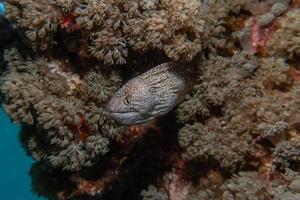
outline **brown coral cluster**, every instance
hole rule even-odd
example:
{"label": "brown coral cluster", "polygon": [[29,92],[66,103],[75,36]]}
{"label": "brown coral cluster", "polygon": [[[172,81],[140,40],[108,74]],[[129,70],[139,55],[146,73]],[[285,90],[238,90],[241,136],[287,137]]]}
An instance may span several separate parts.
{"label": "brown coral cluster", "polygon": [[10,0],[6,2],[7,10],[7,17],[21,33],[29,46],[36,50],[46,50],[51,47],[58,45],[58,39],[62,34],[77,35],[77,41],[68,41],[67,46],[73,46],[72,51],[81,53],[109,65],[116,64],[125,64],[128,52],[132,50],[140,53],[144,53],[154,50],[160,51],[173,60],[189,61],[202,50],[202,43],[205,21],[200,9],[201,3],[196,0],[183,1],[181,0],[168,0],[158,1],[154,0],[146,1],[123,1],[101,0],[85,0],[79,1],[73,0],[29,1],[20,1]]}
{"label": "brown coral cluster", "polygon": [[[7,10],[5,15],[21,39],[13,48],[5,50],[3,68],[0,78],[0,99],[6,112],[13,121],[22,125],[21,142],[30,155],[37,161],[31,172],[34,192],[52,199],[126,199],[165,200],[265,200],[300,199],[300,64],[299,60],[300,4],[298,0],[212,0],[49,0],[7,0],[5,4]],[[155,65],[169,60],[195,67],[191,91],[173,111],[146,124],[124,127],[117,125],[109,116],[105,109],[107,103],[122,83]]]}
{"label": "brown coral cluster", "polygon": [[[224,180],[222,185],[217,186],[218,190],[214,190],[212,186],[200,190],[197,195],[188,196],[184,199],[298,199],[300,193],[293,191],[285,180],[283,172],[299,172],[299,160],[300,155],[299,146],[299,95],[299,62],[297,62],[297,43],[289,41],[296,37],[296,30],[300,30],[297,25],[299,6],[294,7],[292,3],[289,10],[285,14],[281,14],[288,9],[288,2],[278,2],[277,7],[270,6],[267,1],[259,3],[262,7],[260,13],[254,13],[239,31],[245,33],[249,27],[247,23],[254,20],[264,20],[269,11],[274,13],[277,8],[279,19],[273,18],[269,23],[263,24],[263,21],[252,23],[250,30],[249,41],[237,38],[242,50],[229,51],[229,56],[211,54],[199,64],[199,75],[192,94],[188,96],[184,102],[180,104],[177,110],[178,122],[184,124],[178,133],[179,144],[192,159],[207,163],[211,162],[216,163],[221,171],[240,171],[238,176],[233,175],[231,179]],[[265,54],[257,51],[259,47],[269,48]],[[258,170],[244,173],[241,169],[250,168]],[[232,32],[232,38],[236,37],[237,32]],[[293,18],[294,23],[287,22]],[[275,178],[279,173],[281,178]],[[193,193],[194,188],[187,193]],[[271,24],[274,19],[276,24]],[[253,42],[246,45],[245,42]],[[252,47],[247,49],[247,45]]]}
{"label": "brown coral cluster", "polygon": [[[292,171],[287,171],[287,172],[276,177],[271,181],[266,181],[261,178],[256,172],[250,171],[241,171],[225,181],[224,181],[222,176],[220,172],[210,171],[208,175],[201,180],[206,183],[200,183],[201,187],[197,188],[193,188],[188,191],[190,192],[185,192],[184,198],[179,198],[177,199],[194,200],[227,200],[232,199],[236,200],[249,199],[262,199],[260,200],[275,199],[277,200],[282,199],[290,199],[295,200],[300,197],[299,190],[299,174]],[[141,194],[144,200],[163,200],[167,199],[167,191],[163,189],[160,190],[151,184],[147,189],[143,190]]]}
{"label": "brown coral cluster", "polygon": [[67,60],[63,60],[48,58],[24,58],[15,48],[6,52],[4,56],[8,65],[8,69],[1,78],[1,92],[5,95],[3,107],[13,121],[31,126],[35,126],[37,130],[29,136],[27,134],[25,143],[30,153],[36,160],[45,162],[53,166],[67,170],[78,170],[93,165],[99,158],[99,156],[106,154],[109,150],[109,140],[115,138],[121,132],[121,128],[114,123],[109,117],[104,107],[109,98],[117,89],[120,84],[120,78],[117,73],[113,72],[106,75],[102,72],[96,69],[80,75],[75,73]]}
{"label": "brown coral cluster", "polygon": [[300,22],[299,20],[300,12],[299,8],[295,8],[286,14],[286,17],[283,18],[279,20],[278,28],[270,39],[268,43],[268,47],[273,55],[277,55],[284,56],[291,58],[296,57],[300,55],[300,50],[299,48],[300,44],[299,33],[298,35]]}
{"label": "brown coral cluster", "polygon": [[23,30],[22,33],[27,44],[31,47],[36,50],[38,49],[45,50],[55,43],[54,39],[53,41],[54,33],[58,30],[61,17],[61,12],[57,11],[57,10],[54,4],[50,4],[48,0],[34,1],[23,1],[13,0],[6,2],[6,7],[7,11],[6,17],[11,21],[15,21],[15,27],[19,29]]}

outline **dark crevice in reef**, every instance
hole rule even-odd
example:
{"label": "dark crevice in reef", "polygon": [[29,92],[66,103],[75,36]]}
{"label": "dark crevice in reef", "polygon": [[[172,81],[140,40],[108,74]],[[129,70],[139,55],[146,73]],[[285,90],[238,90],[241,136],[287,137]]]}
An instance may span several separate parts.
{"label": "dark crevice in reef", "polygon": [[154,130],[151,130],[147,132],[141,141],[139,141],[134,149],[123,164],[122,168],[126,170],[122,179],[112,185],[112,190],[105,194],[101,199],[122,200],[140,199],[140,191],[150,184],[162,178],[163,174],[170,169],[172,163],[170,163],[170,155],[174,154],[178,154],[181,152],[177,140],[177,132],[178,127],[176,122],[175,115],[171,112],[166,116],[159,118],[158,127],[160,127],[160,133]]}
{"label": "dark crevice in reef", "polygon": [[13,30],[7,19],[4,18],[4,16],[0,15],[0,76],[3,70],[4,71],[6,66],[5,65],[3,57],[4,50],[13,42],[16,36],[16,34]]}
{"label": "dark crevice in reef", "polygon": [[70,183],[65,182],[66,178],[67,178],[67,174],[62,172],[58,170],[54,170],[40,163],[34,163],[29,173],[32,179],[32,181],[31,186],[33,191],[39,196],[47,197],[50,200],[57,200],[57,193],[59,193],[62,189],[66,190],[70,190],[75,186]]}
{"label": "dark crevice in reef", "polygon": [[[139,199],[141,190],[148,186],[150,184],[162,178],[163,174],[170,169],[172,163],[170,163],[170,155],[180,154],[181,150],[179,147],[177,140],[177,134],[179,126],[177,125],[175,116],[172,112],[167,115],[160,118],[157,126],[161,128],[159,133],[156,129],[151,129],[146,132],[144,137],[139,141],[130,152],[124,153],[124,160],[121,164],[121,168],[126,170],[120,171],[121,177],[119,180],[112,184],[111,189],[101,195],[99,194],[93,197],[89,195],[80,195],[71,199],[84,200],[82,199],[97,200],[126,200]],[[75,186],[68,178],[72,174],[49,168],[47,165],[40,162],[33,165],[30,174],[32,178],[32,188],[38,195],[47,196],[49,199],[54,200],[56,194],[63,190],[66,193],[71,192]],[[112,144],[111,152],[104,156],[99,163],[87,169],[84,169],[78,174],[85,179],[91,181],[96,181],[101,178],[107,168],[112,168],[115,166],[110,166],[110,158],[116,150],[113,146],[117,144]],[[35,127],[31,126],[23,125],[21,130],[20,139],[25,149],[27,148],[28,138],[29,140],[36,131]],[[194,174],[187,174],[188,179],[193,179]],[[191,168],[195,167],[192,163],[190,167]],[[195,169],[190,171],[194,173]]]}
{"label": "dark crevice in reef", "polygon": [[166,62],[170,61],[165,55],[159,52],[155,51],[151,51],[144,54],[139,54],[135,52],[131,49],[130,48],[128,54],[127,63],[123,66],[115,66],[117,70],[119,70],[121,74],[122,79],[126,82],[131,79],[145,72],[153,67],[163,63]]}

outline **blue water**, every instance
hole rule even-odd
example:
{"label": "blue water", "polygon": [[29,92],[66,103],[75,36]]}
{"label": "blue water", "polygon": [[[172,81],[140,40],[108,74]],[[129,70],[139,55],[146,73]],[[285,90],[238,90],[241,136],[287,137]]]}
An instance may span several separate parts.
{"label": "blue water", "polygon": [[31,183],[31,179],[28,173],[34,160],[27,156],[25,152],[22,148],[18,138],[20,127],[10,122],[9,118],[5,114],[1,108],[0,110],[0,156],[1,160],[0,169],[0,175],[1,179],[0,184],[0,199],[5,200],[39,200],[43,199],[35,196],[31,191],[30,187]]}
{"label": "blue water", "polygon": [[0,3],[0,14],[4,14],[5,10],[4,4],[1,2]]}

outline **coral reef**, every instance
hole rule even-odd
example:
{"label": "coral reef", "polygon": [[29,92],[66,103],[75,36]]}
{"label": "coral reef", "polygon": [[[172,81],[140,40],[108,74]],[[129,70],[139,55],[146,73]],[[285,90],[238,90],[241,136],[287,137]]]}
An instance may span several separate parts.
{"label": "coral reef", "polygon": [[202,50],[202,36],[204,31],[205,21],[200,9],[201,4],[198,0],[183,1],[179,0],[147,1],[135,1],[89,0],[77,1],[73,0],[33,1],[21,1],[9,0],[6,2],[7,12],[6,16],[20,32],[28,45],[35,50],[45,50],[56,45],[60,42],[55,39],[63,34],[76,35],[78,40],[66,41],[66,46],[73,46],[73,52],[79,52],[79,55],[95,58],[105,64],[124,64],[128,55],[128,51],[132,49],[140,54],[151,50],[159,50],[163,52],[170,58],[174,60],[184,60],[189,61]]}
{"label": "coral reef", "polygon": [[152,185],[149,185],[147,189],[142,191],[141,194],[142,197],[143,195],[143,200],[164,200],[168,199],[167,195],[165,193],[158,191],[158,189]]}
{"label": "coral reef", "polygon": [[[186,125],[179,131],[178,136],[180,146],[186,149],[186,150],[191,157],[194,158],[200,159],[204,161],[210,158],[215,160],[219,163],[221,167],[226,168],[230,171],[235,170],[245,163],[245,159],[249,146],[247,143],[247,138],[239,137],[238,135],[232,134],[226,130],[223,130],[219,127],[212,128],[214,125],[221,123],[214,119],[207,127],[202,124],[197,122],[192,125]],[[225,134],[227,136],[224,138]]]}
{"label": "coral reef", "polygon": [[173,198],[165,197],[169,191],[159,191],[158,188],[150,184],[147,189],[142,191],[141,194],[143,200],[152,199],[158,200],[171,199],[194,200],[226,200],[233,199],[237,200],[248,199],[258,199],[262,200],[271,199],[288,199],[295,200],[300,197],[299,188],[299,173],[289,170],[284,173],[273,176],[271,181],[267,181],[261,178],[261,177],[257,172],[251,171],[241,171],[237,174],[232,175],[230,178],[224,181],[221,174],[218,172],[209,172],[207,176],[198,181],[206,182],[204,183],[198,183],[202,186],[194,187],[190,187],[186,195],[182,198]]}
{"label": "coral reef", "polygon": [[[200,69],[202,73],[199,77],[199,82],[195,84],[193,94],[187,97],[186,101],[179,105],[178,112],[178,121],[182,123],[188,123],[179,132],[179,143],[191,156],[202,160],[210,157],[218,161],[221,167],[226,167],[226,162],[230,162],[229,167],[234,170],[235,163],[239,163],[245,161],[245,157],[255,148],[254,140],[258,141],[265,138],[275,145],[281,140],[285,140],[291,137],[291,132],[299,123],[299,113],[294,109],[298,107],[299,89],[298,80],[293,76],[298,73],[296,69],[281,58],[254,58],[250,56],[239,58],[244,53],[240,52],[238,56],[234,55],[231,57],[222,57],[214,56],[201,64]],[[235,63],[238,59],[239,63]]]}
{"label": "coral reef", "polygon": [[54,38],[54,34],[58,29],[61,17],[61,13],[56,10],[54,5],[53,5],[47,1],[20,1],[14,0],[5,2],[6,8],[7,9],[6,16],[10,21],[16,21],[15,27],[24,30],[23,34],[27,44],[34,49],[39,49],[44,50],[54,43],[53,36]]}
{"label": "coral reef", "polygon": [[37,133],[28,138],[26,142],[29,150],[33,157],[39,161],[44,161],[55,167],[71,170],[78,170],[92,165],[98,160],[100,155],[106,154],[109,150],[109,139],[113,139],[121,132],[121,128],[114,123],[108,116],[104,108],[105,103],[108,99],[116,90],[120,83],[120,78],[115,72],[105,75],[98,70],[91,70],[80,77],[77,73],[71,72],[71,67],[67,60],[48,59],[39,57],[33,59],[24,57],[15,49],[6,52],[4,56],[8,68],[1,78],[1,92],[5,94],[3,105],[4,110],[8,113],[14,122],[23,123],[29,125],[34,125],[37,129]]}
{"label": "coral reef", "polygon": [[270,52],[274,55],[284,56],[290,58],[296,57],[300,55],[300,48],[299,50],[300,43],[300,39],[298,34],[297,34],[300,30],[299,28],[300,22],[299,20],[300,12],[299,8],[295,8],[286,14],[286,17],[283,18],[279,20],[279,28],[278,28],[270,39],[267,45]]}
{"label": "coral reef", "polygon": [[8,22],[0,12],[0,47],[1,45],[0,52],[0,76],[3,71],[4,71],[6,67],[5,67],[3,55],[4,51],[4,49],[8,47],[10,43],[12,43],[14,39],[15,35],[15,34],[12,29]]}
{"label": "coral reef", "polygon": [[299,155],[300,149],[300,145],[299,141],[281,141],[276,147],[273,153],[274,160],[274,164],[279,167],[282,168],[289,168],[287,167],[293,168],[297,168],[297,164],[299,168],[300,160]]}
{"label": "coral reef", "polygon": [[238,39],[241,46],[244,50],[250,53],[256,53],[258,52],[264,54],[266,53],[267,44],[274,36],[270,37],[270,34],[277,30],[276,26],[281,17],[290,6],[290,0],[276,1],[278,0],[268,0],[260,2],[253,0],[255,1],[244,2],[242,9],[245,11],[249,12],[253,15],[246,19],[243,25],[239,29],[235,29],[232,36]]}
{"label": "coral reef", "polygon": [[[300,199],[300,100],[300,70],[299,54],[300,0],[294,0],[127,0],[20,0],[6,0],[5,4],[6,12],[0,19],[0,103],[13,122],[21,124],[20,141],[24,148],[36,161],[30,173],[32,180],[32,190],[39,195],[49,199],[67,200],[94,199],[195,200],[239,200]],[[155,66],[170,61],[182,65],[193,73],[185,100],[166,115],[154,119],[148,123],[122,127],[112,120],[106,110],[107,103],[120,87],[128,81]]]}

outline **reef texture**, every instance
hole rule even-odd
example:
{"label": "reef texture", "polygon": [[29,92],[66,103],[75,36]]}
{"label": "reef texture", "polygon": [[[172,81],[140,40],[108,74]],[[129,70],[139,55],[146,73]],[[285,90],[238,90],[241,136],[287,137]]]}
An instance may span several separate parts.
{"label": "reef texture", "polygon": [[1,78],[1,92],[5,94],[3,105],[4,109],[14,122],[16,122],[36,127],[37,131],[30,136],[27,136],[26,145],[31,155],[38,161],[44,161],[51,164],[52,166],[70,170],[78,170],[93,165],[100,157],[108,152],[109,140],[114,138],[121,132],[121,128],[114,123],[108,116],[103,106],[113,92],[115,92],[121,81],[117,73],[113,72],[106,75],[95,69],[87,72],[80,77],[78,74],[71,72],[70,64],[65,60],[41,58],[24,58],[15,48],[5,52],[4,58],[7,63],[8,69]]}
{"label": "reef texture", "polygon": [[300,11],[297,7],[286,14],[286,17],[283,18],[279,20],[278,24],[279,28],[276,30],[274,34],[270,39],[268,43],[268,48],[269,48],[272,55],[276,55],[283,56],[290,58],[300,56],[300,38],[298,33],[299,29],[297,28],[300,24],[299,15],[300,17]]}
{"label": "reef texture", "polygon": [[[284,199],[295,200],[300,198],[300,193],[299,188],[300,178],[299,174],[288,170],[284,173],[273,177],[271,181],[263,180],[258,173],[253,171],[241,171],[237,174],[233,174],[229,179],[225,180],[221,173],[216,171],[212,171],[208,172],[207,176],[203,177],[199,181],[198,186],[194,187],[190,185],[182,187],[185,189],[177,188],[177,192],[172,190],[172,186],[164,184],[159,191],[155,186],[151,185],[140,193],[144,200],[162,200],[169,199],[167,196],[171,191],[173,195],[178,195],[170,199],[199,200],[241,200],[246,199],[265,200],[272,199],[277,200]],[[174,188],[175,183],[172,182]]]}
{"label": "reef texture", "polygon": [[[36,161],[30,173],[32,180],[32,190],[39,195],[51,199],[67,200],[96,199],[133,200],[137,199],[152,200],[286,200],[300,200],[300,42],[300,0],[212,0],[54,0],[6,0],[6,11],[0,35],[10,33],[9,40],[2,41],[0,65],[0,103],[12,121],[21,124],[20,140],[24,148]],[[108,101],[126,81],[166,61],[181,63],[195,71],[191,79],[192,85],[184,101],[168,114],[145,124],[122,127],[111,119],[105,109]],[[11,43],[11,37],[15,37],[15,41]]]}
{"label": "reef texture", "polygon": [[196,0],[183,1],[181,0],[165,0],[161,1],[153,0],[132,1],[112,0],[56,0],[26,1],[10,0],[6,2],[7,12],[7,17],[20,32],[27,44],[32,47],[35,51],[46,50],[57,45],[56,35],[63,37],[67,34],[74,39],[63,39],[64,44],[72,51],[78,53],[81,57],[94,58],[106,64],[124,64],[130,50],[142,53],[152,50],[158,50],[163,52],[170,58],[174,60],[183,60],[189,61],[202,50],[201,42],[205,29],[205,23],[200,9],[201,3]]}

